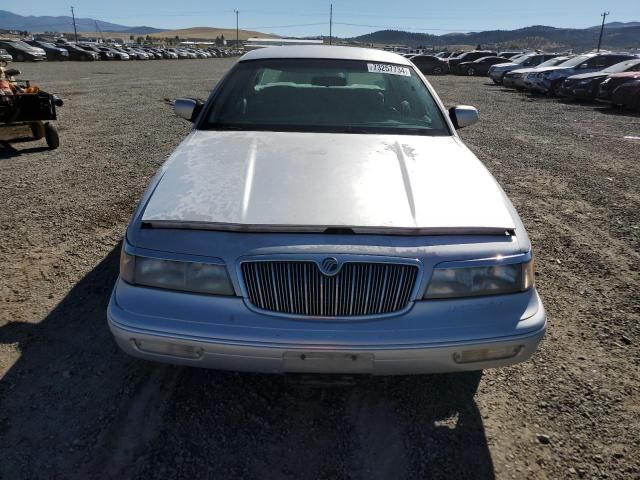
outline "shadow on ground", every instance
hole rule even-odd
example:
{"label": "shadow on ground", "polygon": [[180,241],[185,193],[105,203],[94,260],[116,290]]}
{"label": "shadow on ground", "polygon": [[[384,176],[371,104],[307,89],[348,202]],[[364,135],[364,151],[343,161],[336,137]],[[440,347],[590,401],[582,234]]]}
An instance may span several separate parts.
{"label": "shadow on ground", "polygon": [[0,382],[0,479],[177,478],[312,479],[494,478],[493,466],[478,409],[473,398],[482,375],[476,374],[381,378],[353,387],[308,390],[290,385],[278,376],[240,374],[159,365],[128,358],[115,345],[106,324],[105,311],[118,266],[117,247],[73,288],[45,319],[19,319],[0,328],[0,348],[19,348],[21,355]]}
{"label": "shadow on ground", "polygon": [[[7,159],[12,158],[18,156],[41,152],[49,150],[49,148],[45,145],[36,146],[32,147],[17,149],[7,142],[0,141],[0,159]],[[18,139],[14,141],[12,139],[12,143],[22,143],[34,140],[30,138],[31,139]]]}

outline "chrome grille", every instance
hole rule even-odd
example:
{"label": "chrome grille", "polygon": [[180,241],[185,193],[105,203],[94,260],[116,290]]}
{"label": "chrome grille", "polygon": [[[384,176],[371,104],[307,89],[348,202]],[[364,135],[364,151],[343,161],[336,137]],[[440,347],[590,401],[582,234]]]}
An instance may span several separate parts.
{"label": "chrome grille", "polygon": [[416,265],[393,263],[377,263],[345,262],[339,272],[333,276],[324,275],[314,261],[251,261],[240,264],[249,303],[262,310],[306,316],[333,317],[345,317],[375,315],[396,312],[405,308],[408,304],[417,279],[418,269]]}

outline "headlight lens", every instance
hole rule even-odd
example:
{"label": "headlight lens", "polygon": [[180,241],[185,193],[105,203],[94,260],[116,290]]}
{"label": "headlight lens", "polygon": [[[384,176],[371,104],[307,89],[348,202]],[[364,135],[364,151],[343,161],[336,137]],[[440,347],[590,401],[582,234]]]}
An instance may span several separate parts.
{"label": "headlight lens", "polygon": [[534,286],[534,274],[533,261],[525,263],[473,267],[435,268],[424,299],[432,299],[457,298],[515,293],[527,290]]}
{"label": "headlight lens", "polygon": [[225,266],[204,263],[177,261],[129,255],[123,248],[121,255],[120,268],[120,275],[123,280],[132,284],[172,290],[218,295],[234,295],[234,291]]}

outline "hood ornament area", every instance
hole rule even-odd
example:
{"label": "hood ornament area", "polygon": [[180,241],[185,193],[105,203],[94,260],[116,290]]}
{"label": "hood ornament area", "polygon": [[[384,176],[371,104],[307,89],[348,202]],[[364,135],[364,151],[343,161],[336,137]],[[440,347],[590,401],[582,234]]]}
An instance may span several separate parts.
{"label": "hood ornament area", "polygon": [[332,257],[328,257],[319,262],[318,265],[319,269],[323,275],[328,276],[333,276],[339,273],[340,269],[341,269],[341,265],[336,258]]}

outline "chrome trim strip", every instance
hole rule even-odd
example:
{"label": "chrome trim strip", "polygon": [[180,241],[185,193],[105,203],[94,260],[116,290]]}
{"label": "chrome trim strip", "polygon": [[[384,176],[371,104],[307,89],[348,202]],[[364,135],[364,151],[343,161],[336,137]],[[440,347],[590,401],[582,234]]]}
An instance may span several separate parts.
{"label": "chrome trim strip", "polygon": [[356,234],[385,235],[410,235],[414,236],[427,235],[480,235],[513,236],[516,232],[511,228],[489,227],[393,227],[367,226],[331,225],[278,225],[225,223],[169,220],[145,220],[142,227],[162,229],[179,229],[242,232],[265,233],[323,233],[327,230],[334,229],[350,229]]}

